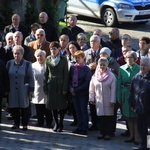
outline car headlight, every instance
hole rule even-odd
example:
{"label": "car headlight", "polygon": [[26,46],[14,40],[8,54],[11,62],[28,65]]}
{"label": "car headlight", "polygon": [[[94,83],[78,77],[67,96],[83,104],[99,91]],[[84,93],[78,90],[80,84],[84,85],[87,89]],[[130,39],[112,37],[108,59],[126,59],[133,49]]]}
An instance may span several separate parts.
{"label": "car headlight", "polygon": [[122,3],[120,3],[118,7],[121,9],[131,9],[131,5],[126,4]]}

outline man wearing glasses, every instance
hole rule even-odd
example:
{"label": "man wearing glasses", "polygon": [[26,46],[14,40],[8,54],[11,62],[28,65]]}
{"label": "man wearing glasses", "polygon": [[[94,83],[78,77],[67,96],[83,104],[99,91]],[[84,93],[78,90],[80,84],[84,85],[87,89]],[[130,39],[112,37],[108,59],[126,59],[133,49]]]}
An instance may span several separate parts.
{"label": "man wearing glasses", "polygon": [[38,49],[44,50],[46,53],[46,58],[49,54],[50,56],[49,44],[50,44],[47,40],[46,42],[45,35],[45,31],[42,29],[37,29],[36,31],[35,38],[36,36],[36,41],[33,41],[28,44],[29,48],[30,46],[31,52],[31,62],[35,62],[36,60],[34,56],[34,52]]}

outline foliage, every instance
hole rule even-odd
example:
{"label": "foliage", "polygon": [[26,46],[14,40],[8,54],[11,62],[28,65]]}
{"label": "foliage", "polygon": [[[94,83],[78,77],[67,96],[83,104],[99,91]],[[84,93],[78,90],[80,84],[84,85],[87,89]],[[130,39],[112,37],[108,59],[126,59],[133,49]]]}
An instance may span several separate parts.
{"label": "foliage", "polygon": [[27,0],[25,7],[26,7],[25,14],[25,23],[28,28],[30,28],[30,25],[36,22],[38,22],[38,14],[37,5],[37,1],[35,0]]}
{"label": "foliage", "polygon": [[11,18],[13,14],[12,4],[12,0],[1,0],[0,3],[0,29],[3,30],[6,25],[11,24]]}

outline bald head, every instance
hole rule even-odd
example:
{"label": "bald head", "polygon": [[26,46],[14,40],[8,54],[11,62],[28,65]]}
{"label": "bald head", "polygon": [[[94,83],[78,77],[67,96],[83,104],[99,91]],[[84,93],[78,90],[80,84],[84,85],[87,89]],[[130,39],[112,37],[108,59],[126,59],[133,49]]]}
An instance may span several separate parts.
{"label": "bald head", "polygon": [[73,27],[76,26],[77,21],[77,17],[74,15],[70,15],[68,19],[68,22],[72,28]]}
{"label": "bald head", "polygon": [[19,24],[21,20],[19,15],[18,14],[14,14],[12,17],[12,25],[15,26],[19,26]]}
{"label": "bald head", "polygon": [[16,45],[22,45],[23,35],[20,31],[16,31],[13,35],[13,40],[15,44]]}
{"label": "bald head", "polygon": [[39,15],[39,20],[41,24],[43,24],[47,22],[48,18],[48,16],[46,12],[41,12]]}

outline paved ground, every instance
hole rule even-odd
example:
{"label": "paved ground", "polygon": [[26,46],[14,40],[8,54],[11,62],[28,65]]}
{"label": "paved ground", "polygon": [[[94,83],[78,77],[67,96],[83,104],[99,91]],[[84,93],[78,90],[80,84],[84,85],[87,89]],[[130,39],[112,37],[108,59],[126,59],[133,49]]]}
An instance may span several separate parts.
{"label": "paved ground", "polygon": [[[68,116],[68,115],[65,116],[64,127],[64,132],[60,133],[53,132],[52,129],[35,127],[36,119],[31,119],[29,125],[29,130],[27,131],[17,130],[15,131],[11,129],[13,122],[12,120],[7,120],[5,116],[7,112],[3,112],[2,125],[2,129],[0,132],[0,149],[3,150],[132,150],[136,146],[132,143],[124,143],[125,137],[120,137],[120,133],[124,132],[125,128],[124,122],[121,122],[117,123],[116,137],[113,137],[110,141],[98,140],[97,139],[98,133],[100,132],[96,131],[89,131],[87,136],[76,135],[72,133],[72,130],[76,129],[74,128],[76,127],[71,127],[70,124],[72,120],[72,116]],[[33,109],[31,110],[34,110],[34,106]]]}

